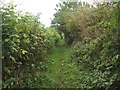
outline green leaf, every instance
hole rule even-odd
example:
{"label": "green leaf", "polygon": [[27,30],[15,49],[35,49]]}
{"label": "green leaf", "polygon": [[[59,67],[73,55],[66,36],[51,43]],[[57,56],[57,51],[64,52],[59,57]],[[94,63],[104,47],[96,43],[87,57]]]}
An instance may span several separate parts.
{"label": "green leaf", "polygon": [[10,55],[10,57],[12,60],[12,61],[16,62],[15,58],[14,57]]}
{"label": "green leaf", "polygon": [[5,39],[5,42],[9,42],[10,39],[6,38],[8,39]]}

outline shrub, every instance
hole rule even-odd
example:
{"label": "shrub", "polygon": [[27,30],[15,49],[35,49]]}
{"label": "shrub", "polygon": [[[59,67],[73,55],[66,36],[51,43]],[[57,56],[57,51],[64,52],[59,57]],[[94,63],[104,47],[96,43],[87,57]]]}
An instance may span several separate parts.
{"label": "shrub", "polygon": [[[51,46],[46,44],[51,41],[46,41],[46,37],[47,38],[44,33],[45,29],[38,19],[39,19],[38,16],[35,16],[29,13],[25,13],[23,14],[15,11],[15,6],[11,4],[7,4],[7,5],[2,7],[1,9],[2,13],[2,52],[3,70],[3,86],[4,88],[9,87],[26,87],[26,86],[30,87],[31,84],[30,83],[35,81],[36,79],[37,81],[38,74],[36,74],[36,70],[38,70],[34,67],[36,67],[35,63],[37,63],[42,62],[43,58],[44,58],[47,56],[48,52],[48,48]],[[28,78],[24,78],[28,75],[29,75],[29,77]],[[30,76],[29,73],[33,73],[35,74],[30,74]],[[35,80],[33,79],[36,78]]]}
{"label": "shrub", "polygon": [[82,82],[83,86],[89,87],[102,88],[100,87],[109,88],[113,88],[118,87],[119,84],[116,84],[114,83],[120,81],[120,69],[119,63],[120,65],[120,58],[119,60],[120,55],[118,51],[118,43],[116,39],[111,37],[113,35],[107,33],[106,37],[105,35],[104,35],[95,39],[96,40],[89,41],[91,42],[86,41],[80,42],[77,43],[74,48],[73,59],[74,60],[76,61],[80,68],[80,72],[81,74],[80,78]]}

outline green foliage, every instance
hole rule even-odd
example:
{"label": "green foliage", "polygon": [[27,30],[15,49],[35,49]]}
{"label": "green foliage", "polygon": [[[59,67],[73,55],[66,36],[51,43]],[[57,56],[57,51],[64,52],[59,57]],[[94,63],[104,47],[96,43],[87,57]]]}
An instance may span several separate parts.
{"label": "green foliage", "polygon": [[[1,12],[2,10],[2,48],[2,52],[3,70],[3,86],[4,88],[9,87],[7,88],[14,87],[28,87],[32,84],[29,83],[33,83],[34,79],[34,78],[38,77],[36,73],[36,68],[33,68],[33,64],[40,62],[47,56],[49,48],[51,48],[52,45],[54,40],[49,40],[47,36],[46,37],[47,32],[45,32],[46,30],[43,26],[38,19],[39,16],[35,16],[29,13],[25,13],[23,14],[19,12],[15,12],[15,6],[11,4],[7,4],[7,5],[2,7]],[[54,31],[54,35],[48,34],[52,36],[50,38],[56,39],[59,38],[59,35]],[[31,73],[35,73],[32,75],[28,75],[29,71],[29,69],[31,69]],[[20,69],[24,68],[23,69],[23,70]],[[54,37],[55,34],[56,36]],[[49,46],[48,44],[49,42]],[[28,78],[25,78],[26,77]]]}
{"label": "green foliage", "polygon": [[[51,45],[51,47],[53,47],[57,45],[61,38],[58,32],[56,32],[58,31],[53,28],[48,28],[45,33],[46,38],[47,36],[46,40],[49,40]],[[48,44],[48,46],[49,46],[49,45]]]}
{"label": "green foliage", "polygon": [[[78,41],[82,39],[82,38],[87,36],[91,34],[88,32],[90,28],[87,27],[95,24],[100,22],[98,21],[102,19],[100,18],[96,18],[98,17],[98,13],[99,12],[95,13],[95,8],[91,6],[91,7],[87,4],[83,4],[80,2],[62,2],[62,4],[59,4],[57,8],[57,12],[53,15],[56,17],[52,20],[52,26],[56,28],[61,32],[63,32],[65,36],[65,40],[68,46],[69,45],[73,44],[73,43]],[[86,36],[86,32],[88,33]]]}
{"label": "green foliage", "polygon": [[[120,83],[120,56],[119,52],[120,43],[119,45],[120,40],[119,36],[120,30],[119,32],[120,24],[119,22],[120,18],[120,2],[116,3],[107,3],[99,4],[95,7],[91,6],[91,7],[87,4],[82,5],[81,3],[75,2],[63,2],[57,6],[57,11],[54,15],[55,17],[52,22],[51,28],[44,28],[44,27],[39,20],[39,15],[35,16],[29,13],[23,13],[15,11],[15,6],[12,4],[3,5],[1,9],[2,15],[2,24],[0,24],[2,27],[2,51],[3,73],[3,87],[6,88],[23,87],[21,88],[28,87],[38,87],[47,85],[51,87],[51,85],[63,87],[63,84],[67,87],[74,85],[76,87],[80,86],[80,88],[94,88],[96,89],[101,88],[114,90],[119,87]],[[50,74],[51,70],[47,70],[48,66],[53,66],[52,70],[59,73],[55,74],[58,76],[61,75],[65,77],[61,79],[54,77],[54,73]],[[64,48],[58,48],[61,46],[66,46],[66,42],[68,46],[74,44],[74,49],[72,54],[69,49],[62,47]],[[77,69],[73,66],[70,63],[70,54],[72,57],[74,63],[75,61],[78,65]],[[46,70],[45,77],[40,73]],[[73,81],[71,79],[71,77],[67,78],[70,74],[72,76],[73,73]],[[51,57],[47,58],[49,53],[52,53]],[[52,75],[50,76],[55,78],[53,79],[49,78],[48,75]],[[53,48],[57,45],[57,49]],[[61,83],[57,83],[60,79]],[[44,62],[45,59],[48,62]],[[76,83],[71,84],[72,82]],[[65,84],[66,82],[69,84]],[[78,80],[74,79],[77,78]]]}
{"label": "green foliage", "polygon": [[77,7],[77,5],[78,7],[77,2],[62,2],[62,4],[59,4],[56,10],[58,11],[54,14],[55,17],[52,22],[52,26],[58,29],[60,31],[58,32],[63,32],[65,36],[65,40],[68,45],[72,44],[73,39],[76,34],[76,30],[77,32],[79,25],[78,27],[78,23],[77,25],[74,17],[76,16],[74,16],[70,13],[74,13],[74,11]]}
{"label": "green foliage", "polygon": [[[120,61],[119,46],[119,42],[120,38],[118,36],[118,29],[116,20],[116,16],[120,15],[118,14],[116,14],[116,10],[119,10],[115,7],[113,6],[118,5],[119,5],[119,3],[110,5],[112,4],[107,4],[108,6],[103,7],[104,5],[104,4],[99,7],[98,8],[99,11],[101,11],[107,8],[111,8],[106,11],[110,13],[108,14],[106,14],[103,18],[104,20],[104,18],[109,21],[106,21],[102,20],[101,22],[97,23],[91,27],[93,28],[93,29],[97,27],[97,28],[101,27],[99,28],[105,29],[105,30],[100,36],[96,38],[91,40],[91,41],[88,39],[81,42],[79,42],[75,45],[74,49],[73,58],[79,66],[80,72],[81,73],[80,77],[81,83],[83,88],[102,88],[114,90],[113,89],[119,88],[120,83],[120,67],[119,65]],[[113,18],[109,19],[107,19],[109,18],[111,17]],[[98,12],[97,10],[96,8],[96,12]],[[102,14],[98,15],[101,16],[101,15]],[[107,18],[104,17],[106,16]],[[102,21],[102,25],[101,23]],[[114,25],[113,23],[114,21]],[[113,28],[114,26],[114,30]]]}
{"label": "green foliage", "polygon": [[119,54],[117,49],[118,49],[117,43],[118,43],[117,41],[113,40],[109,37],[102,37],[94,40],[89,43],[82,42],[78,43],[77,44],[75,47],[73,58],[74,56],[74,58],[77,62],[80,67],[80,71],[82,76],[81,77],[82,84],[89,87],[108,87],[113,84],[114,84],[114,80],[115,82],[120,76],[119,69],[116,68],[120,68],[118,64],[120,62],[119,59],[120,54]]}

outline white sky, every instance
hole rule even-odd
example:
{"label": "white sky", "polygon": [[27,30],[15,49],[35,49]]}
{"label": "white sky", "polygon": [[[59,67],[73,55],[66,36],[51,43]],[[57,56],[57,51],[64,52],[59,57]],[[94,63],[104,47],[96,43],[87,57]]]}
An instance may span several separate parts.
{"label": "white sky", "polygon": [[[56,4],[57,4],[61,1],[59,0],[4,0],[2,1],[7,1],[8,2],[13,1],[13,3],[18,5],[18,7],[17,5],[18,9],[26,12],[27,11],[32,13],[36,15],[37,13],[41,13],[40,18],[41,22],[47,27],[49,27],[51,23],[51,19],[55,18],[54,17],[53,14],[56,12],[54,8],[56,8]],[[82,1],[86,1],[92,3],[90,2],[94,0],[92,0],[80,0]]]}
{"label": "white sky", "polygon": [[56,7],[56,3],[57,4],[61,1],[59,0],[15,0],[13,1],[17,4],[21,4],[17,6],[19,7],[18,8],[21,10],[27,11],[32,13],[36,15],[37,13],[41,13],[40,18],[41,22],[47,27],[49,27],[51,23],[51,19],[53,19],[53,14],[56,12],[54,8]]}

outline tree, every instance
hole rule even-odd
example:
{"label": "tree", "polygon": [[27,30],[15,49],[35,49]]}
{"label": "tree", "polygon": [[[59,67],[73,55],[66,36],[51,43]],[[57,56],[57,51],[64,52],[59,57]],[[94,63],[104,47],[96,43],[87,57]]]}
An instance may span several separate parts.
{"label": "tree", "polygon": [[66,42],[70,44],[72,43],[73,39],[71,33],[73,32],[69,31],[69,28],[67,28],[68,24],[67,26],[68,21],[67,23],[68,19],[69,16],[67,16],[71,13],[69,12],[73,12],[77,7],[77,4],[79,3],[75,2],[62,2],[62,4],[59,4],[57,8],[59,8],[55,10],[57,10],[57,13],[54,14],[55,17],[52,22],[52,26],[53,26],[59,30],[59,31],[64,33]]}

